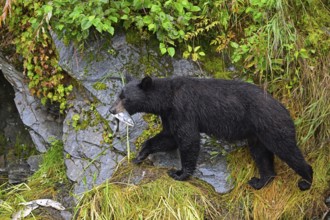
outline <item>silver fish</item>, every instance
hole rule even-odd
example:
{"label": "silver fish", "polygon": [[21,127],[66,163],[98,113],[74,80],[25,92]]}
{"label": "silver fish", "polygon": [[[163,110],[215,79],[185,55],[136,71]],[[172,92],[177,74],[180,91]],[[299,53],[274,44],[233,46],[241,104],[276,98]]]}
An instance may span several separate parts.
{"label": "silver fish", "polygon": [[23,208],[25,209],[20,210],[12,215],[12,220],[18,220],[22,219],[27,216],[35,209],[39,207],[40,206],[36,204],[32,204],[30,205],[29,205],[25,207]]}
{"label": "silver fish", "polygon": [[124,112],[121,112],[117,114],[112,114],[112,116],[116,118],[120,121],[128,125],[129,126],[133,127],[135,125],[134,122],[134,121],[130,115],[127,111],[122,111]]}

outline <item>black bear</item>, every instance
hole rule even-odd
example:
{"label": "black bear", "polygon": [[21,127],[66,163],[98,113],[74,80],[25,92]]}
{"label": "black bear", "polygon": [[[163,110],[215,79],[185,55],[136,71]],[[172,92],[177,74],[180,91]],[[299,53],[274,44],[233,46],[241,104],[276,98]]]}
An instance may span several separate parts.
{"label": "black bear", "polygon": [[295,136],[295,127],[289,113],[283,105],[266,92],[252,84],[236,80],[204,79],[183,77],[165,78],[152,78],[147,76],[141,80],[130,79],[109,111],[114,114],[125,111],[131,115],[138,112],[152,113],[161,116],[163,130],[158,134],[144,143],[141,150],[133,161],[137,164],[142,162],[148,155],[157,152],[168,151],[179,148],[182,170],[169,170],[169,175],[176,180],[186,180],[195,170],[200,148],[200,133],[205,133],[220,139],[231,141],[247,139],[251,154],[259,170],[260,178],[254,177],[249,181],[249,185],[256,189],[260,189],[273,180],[275,175],[274,166],[274,154],[285,162],[298,174],[302,177],[298,184],[300,190],[306,190],[311,187],[313,175],[312,167],[306,162],[300,150],[297,146]]}

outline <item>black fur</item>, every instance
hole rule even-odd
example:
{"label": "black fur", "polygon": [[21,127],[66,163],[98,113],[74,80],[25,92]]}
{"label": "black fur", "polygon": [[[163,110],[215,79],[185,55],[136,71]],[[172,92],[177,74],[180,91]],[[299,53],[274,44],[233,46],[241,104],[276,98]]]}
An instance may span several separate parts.
{"label": "black fur", "polygon": [[155,78],[145,77],[142,81],[132,80],[124,87],[115,105],[111,109],[115,114],[119,104],[131,114],[143,112],[156,114],[160,116],[163,124],[163,130],[154,137],[146,141],[138,155],[133,161],[140,164],[149,154],[162,151],[168,151],[178,148],[181,158],[182,170],[169,170],[169,175],[177,180],[184,180],[194,173],[200,148],[200,132],[229,141],[247,139],[251,154],[259,170],[260,178],[253,177],[248,183],[255,189],[259,189],[272,181],[275,175],[274,166],[274,154],[285,162],[303,178],[298,185],[301,190],[306,190],[311,187],[313,171],[311,167],[305,160],[296,143],[294,125],[289,113],[284,106],[267,93],[256,86],[245,82],[230,80],[188,78],[183,77],[171,78]]}

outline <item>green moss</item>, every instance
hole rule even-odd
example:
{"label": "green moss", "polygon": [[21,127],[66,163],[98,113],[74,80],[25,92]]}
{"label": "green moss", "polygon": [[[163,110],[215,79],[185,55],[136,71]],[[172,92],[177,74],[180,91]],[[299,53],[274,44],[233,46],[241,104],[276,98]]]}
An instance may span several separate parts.
{"label": "green moss", "polygon": [[126,38],[127,43],[138,46],[139,45],[141,45],[142,41],[141,36],[136,29],[132,28],[129,28],[129,30],[128,28],[126,32],[125,30]]}
{"label": "green moss", "polygon": [[204,69],[214,77],[214,78],[229,79],[231,78],[232,72],[226,71],[224,62],[222,58],[215,56],[209,56],[202,59],[203,63],[202,61]]}
{"label": "green moss", "polygon": [[156,115],[150,114],[145,114],[143,117],[143,118],[148,125],[148,128],[144,130],[140,136],[136,139],[135,144],[136,148],[139,149],[140,149],[142,145],[145,141],[159,133],[161,131],[162,127],[160,118]]}
{"label": "green moss", "polygon": [[94,83],[92,87],[96,90],[107,90],[108,88],[106,84],[101,82],[98,82]]}

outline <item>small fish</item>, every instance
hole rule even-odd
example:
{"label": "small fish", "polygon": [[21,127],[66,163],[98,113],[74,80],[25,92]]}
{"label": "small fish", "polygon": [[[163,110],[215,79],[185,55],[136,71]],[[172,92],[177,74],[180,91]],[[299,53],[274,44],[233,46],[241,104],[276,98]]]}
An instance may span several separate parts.
{"label": "small fish", "polygon": [[20,205],[30,206],[36,204],[40,206],[49,207],[56,208],[54,209],[61,210],[65,210],[65,207],[60,203],[56,201],[49,199],[37,199],[39,200],[35,200],[28,202],[20,203]]}
{"label": "small fish", "polygon": [[114,117],[118,119],[120,121],[128,125],[129,126],[133,127],[135,125],[133,120],[132,118],[127,111],[123,111],[125,112],[121,112],[117,114],[112,114],[113,116]]}
{"label": "small fish", "polygon": [[12,215],[12,220],[18,220],[22,219],[27,216],[35,209],[39,207],[39,205],[35,204],[30,204],[32,205],[25,206],[24,209],[20,210]]}

